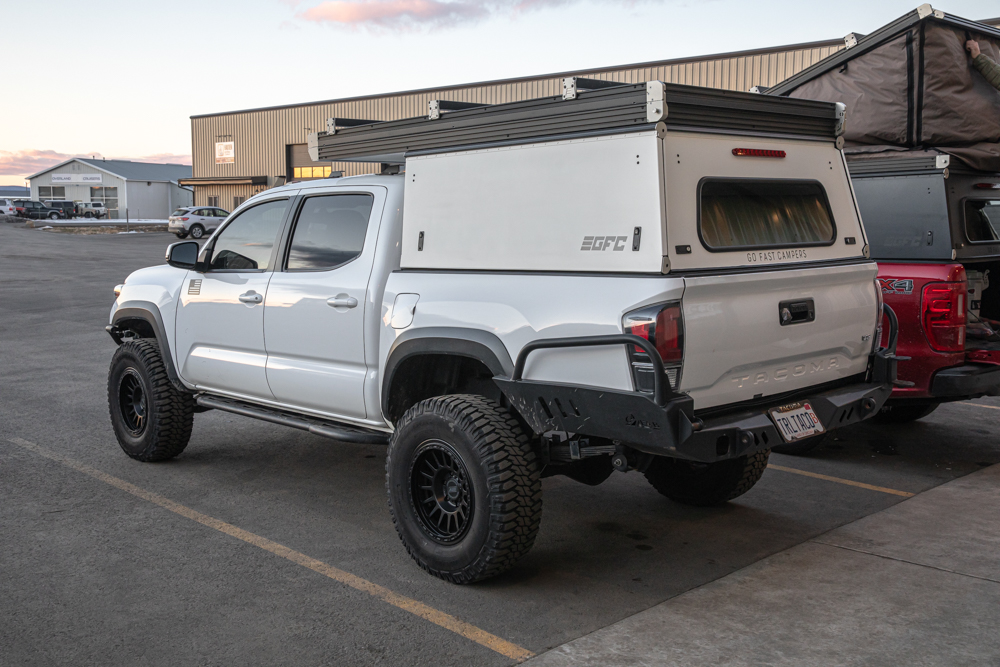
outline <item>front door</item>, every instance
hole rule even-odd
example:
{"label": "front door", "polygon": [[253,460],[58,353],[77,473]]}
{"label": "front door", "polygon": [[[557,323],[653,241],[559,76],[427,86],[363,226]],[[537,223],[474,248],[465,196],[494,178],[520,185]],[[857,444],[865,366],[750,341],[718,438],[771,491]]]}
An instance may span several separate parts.
{"label": "front door", "polygon": [[272,277],[265,300],[264,329],[267,348],[267,380],[278,402],[346,418],[365,419],[364,385],[366,374],[364,337],[365,309],[376,307],[368,305],[368,282],[372,269],[378,226],[385,195],[379,187],[367,192],[349,192],[337,195],[333,189],[302,199],[291,231],[284,265]]}
{"label": "front door", "polygon": [[271,276],[276,243],[289,206],[289,200],[285,198],[264,202],[246,210],[228,224],[214,239],[210,257],[210,269],[204,273],[189,272],[180,294],[176,325],[177,352],[181,366],[180,377],[200,388],[249,398],[272,399],[265,372],[266,354],[264,343],[264,301]]}

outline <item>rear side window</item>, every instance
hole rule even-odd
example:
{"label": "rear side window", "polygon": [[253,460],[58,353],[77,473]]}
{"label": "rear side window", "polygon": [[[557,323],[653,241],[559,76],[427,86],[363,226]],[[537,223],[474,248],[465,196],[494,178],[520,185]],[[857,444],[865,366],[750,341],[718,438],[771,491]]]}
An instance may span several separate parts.
{"label": "rear side window", "polygon": [[186,209],[178,209],[171,214],[172,217],[177,217],[186,215],[190,212]]}
{"label": "rear side window", "polygon": [[795,247],[829,245],[834,242],[836,232],[833,218],[825,191],[818,182],[783,180],[719,179],[702,181],[700,186],[699,231],[704,244],[710,251],[718,251],[773,247]]}
{"label": "rear side window", "polygon": [[1000,200],[967,200],[964,205],[965,215],[966,234],[970,242],[995,242],[1000,240]]}
{"label": "rear side window", "polygon": [[288,201],[283,199],[264,203],[245,210],[222,229],[215,241],[210,268],[214,270],[265,270],[269,267],[270,257],[281,223],[284,218]]}
{"label": "rear side window", "polygon": [[305,200],[300,210],[294,229],[288,254],[287,270],[329,270],[347,263],[360,255],[362,251],[374,198],[366,194],[346,194],[314,197]]}

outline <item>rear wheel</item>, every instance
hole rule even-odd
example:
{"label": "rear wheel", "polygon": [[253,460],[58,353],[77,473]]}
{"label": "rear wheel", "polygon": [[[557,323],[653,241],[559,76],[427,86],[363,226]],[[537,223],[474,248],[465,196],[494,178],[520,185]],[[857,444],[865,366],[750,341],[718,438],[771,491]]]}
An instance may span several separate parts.
{"label": "rear wheel", "polygon": [[192,395],[178,390],[168,379],[158,343],[144,339],[125,341],[116,351],[111,362],[108,379],[108,401],[111,420],[118,442],[128,456],[144,462],[160,461],[172,458],[181,453],[187,445],[192,431],[195,402]]}
{"label": "rear wheel", "polygon": [[764,450],[753,454],[716,463],[701,463],[666,457],[656,457],[644,474],[652,486],[663,495],[679,503],[696,506],[709,506],[722,504],[747,492],[757,483],[766,468],[770,450]]}
{"label": "rear wheel", "polygon": [[529,440],[514,417],[494,401],[475,395],[451,395],[424,400],[408,410],[398,422],[388,448],[386,467],[389,506],[394,525],[409,554],[424,569],[434,576],[459,584],[472,583],[507,571],[531,549],[540,526],[542,504],[540,466]]}
{"label": "rear wheel", "polygon": [[822,433],[822,434],[803,439],[796,442],[773,446],[772,451],[782,454],[791,455],[803,455],[813,450],[826,439],[828,433]]}
{"label": "rear wheel", "polygon": [[55,220],[59,218],[59,214],[55,212],[51,212],[47,217],[51,220]]}
{"label": "rear wheel", "polygon": [[88,211],[84,213],[84,217],[88,219],[93,217],[93,213],[90,211]]}
{"label": "rear wheel", "polygon": [[191,227],[190,232],[191,237],[195,239],[200,239],[204,236],[205,230],[200,224],[196,224]]}
{"label": "rear wheel", "polygon": [[939,405],[937,402],[930,404],[906,405],[885,405],[873,419],[876,422],[884,424],[897,424],[908,423],[923,418],[936,410]]}

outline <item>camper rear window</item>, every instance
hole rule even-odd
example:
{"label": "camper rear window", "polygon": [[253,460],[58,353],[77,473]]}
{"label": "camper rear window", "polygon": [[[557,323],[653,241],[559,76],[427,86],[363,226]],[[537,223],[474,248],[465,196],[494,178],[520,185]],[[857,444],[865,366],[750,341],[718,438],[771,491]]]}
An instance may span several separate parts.
{"label": "camper rear window", "polygon": [[971,243],[987,242],[997,242],[1000,238],[1000,200],[975,200],[967,199],[964,206],[965,210],[966,235]]}
{"label": "camper rear window", "polygon": [[699,231],[703,244],[711,251],[722,251],[774,247],[796,247],[830,245],[836,239],[836,229],[825,191],[820,183],[809,181],[737,179],[705,179],[700,185]]}

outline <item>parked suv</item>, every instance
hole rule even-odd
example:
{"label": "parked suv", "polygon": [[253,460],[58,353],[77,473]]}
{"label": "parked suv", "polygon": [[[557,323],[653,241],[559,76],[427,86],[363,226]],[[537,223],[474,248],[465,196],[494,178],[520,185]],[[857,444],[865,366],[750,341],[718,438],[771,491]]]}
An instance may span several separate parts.
{"label": "parked suv", "polygon": [[531,548],[541,520],[541,476],[561,474],[594,486],[616,472],[640,471],[659,494],[689,505],[719,505],[748,491],[765,471],[771,448],[856,423],[877,413],[891,391],[894,372],[892,317],[885,350],[876,348],[883,306],[836,134],[841,111],[836,106],[653,82],[615,86],[574,77],[564,82],[564,96],[451,112],[446,123],[435,101],[429,117],[377,123],[309,138],[321,161],[393,161],[382,174],[299,183],[264,191],[242,204],[204,244],[183,240],[167,248],[167,265],[138,270],[119,286],[107,329],[119,346],[109,366],[108,397],[112,426],[124,453],[142,462],[169,459],[187,447],[196,410],[217,409],[297,428],[346,442],[387,443],[386,486],[393,523],[408,552],[427,573],[463,584],[507,571]]}
{"label": "parked suv", "polygon": [[55,220],[61,218],[61,212],[59,209],[50,207],[40,202],[28,200],[23,202],[20,216],[31,219],[50,219]]}
{"label": "parked suv", "polygon": [[168,220],[168,231],[175,234],[179,238],[185,238],[190,234],[193,239],[200,239],[207,233],[214,232],[230,213],[218,207],[210,207],[206,206],[200,207],[192,206],[190,207],[182,207],[173,212]]}
{"label": "parked suv", "polygon": [[17,207],[15,204],[15,200],[7,198],[0,198],[0,215],[11,216],[15,216],[17,213]]}
{"label": "parked suv", "polygon": [[77,209],[75,202],[63,200],[48,200],[43,203],[48,207],[58,209],[60,212],[60,217],[67,219],[75,217]]}
{"label": "parked suv", "polygon": [[85,218],[93,218],[100,219],[108,216],[108,211],[102,202],[81,202],[77,204],[77,216],[81,216]]}

